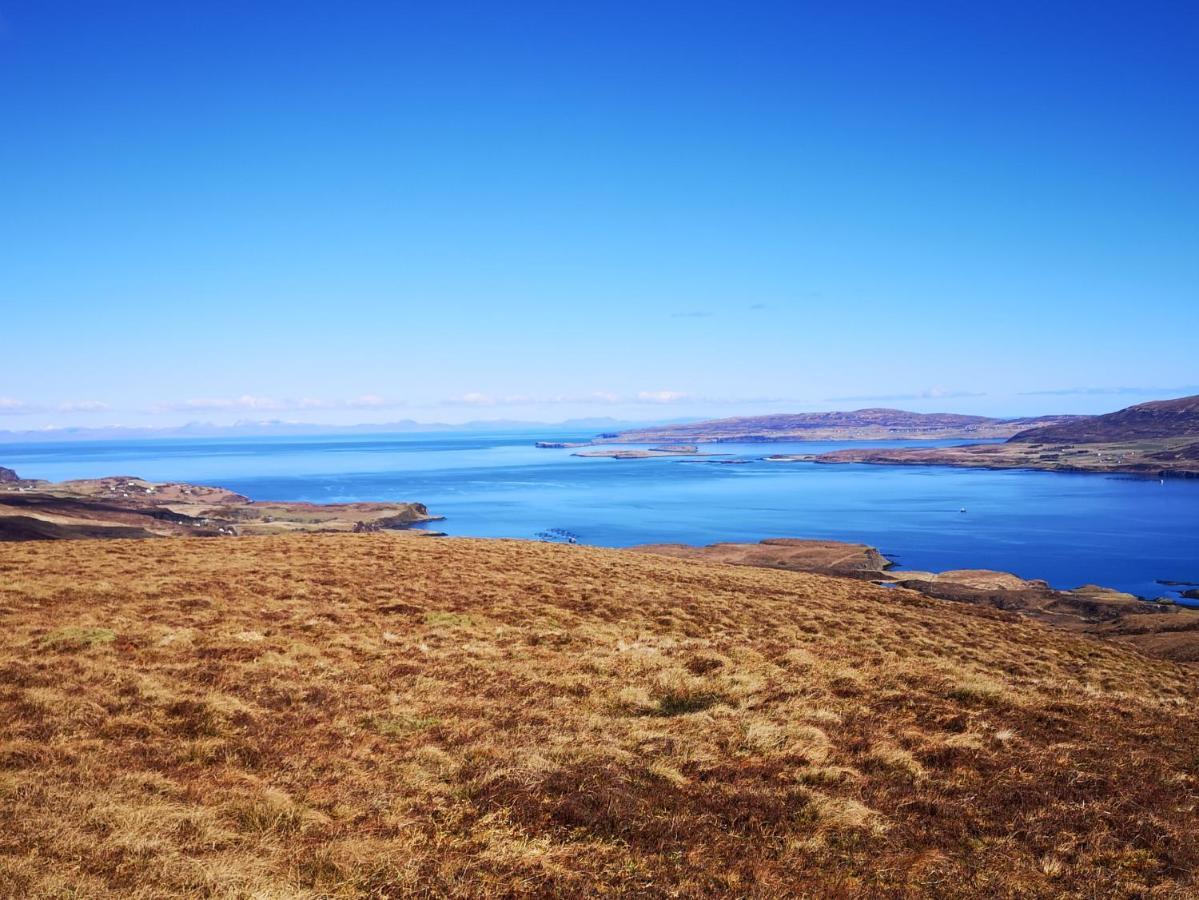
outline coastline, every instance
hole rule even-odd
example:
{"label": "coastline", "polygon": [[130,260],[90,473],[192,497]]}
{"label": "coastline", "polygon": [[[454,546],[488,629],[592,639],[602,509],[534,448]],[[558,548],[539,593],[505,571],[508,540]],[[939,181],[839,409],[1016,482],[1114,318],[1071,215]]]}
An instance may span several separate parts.
{"label": "coastline", "polygon": [[844,442],[860,441],[903,442],[921,439],[968,440],[973,443],[937,448],[919,447],[847,448],[825,453],[774,454],[763,459],[769,462],[861,463],[884,465],[937,465],[985,469],[1018,469],[1084,473],[1114,473],[1157,477],[1199,478],[1199,395],[1134,405],[1114,412],[1090,416],[1066,415],[1019,419],[999,419],[951,414],[925,414],[878,408],[841,412],[791,414],[721,419],[598,435],[594,443],[707,443],[712,442],[769,443],[825,440]]}
{"label": "coastline", "polygon": [[666,556],[713,564],[775,569],[849,579],[912,591],[930,599],[984,606],[1071,632],[1130,645],[1145,654],[1187,663],[1199,663],[1199,601],[1170,597],[1146,598],[1095,584],[1086,584],[1069,590],[1055,589],[1043,580],[1022,578],[1009,572],[980,569],[960,569],[937,572],[900,569],[877,548],[861,543],[789,538],[775,538],[753,543],[719,543],[702,546],[679,544],[644,545],[628,548],[632,552]]}
{"label": "coastline", "polygon": [[[985,471],[1053,472],[1063,474],[1088,475],[1119,475],[1143,478],[1149,480],[1166,479],[1188,479],[1199,478],[1199,471],[1187,470],[1124,468],[1116,467],[1099,470],[1091,468],[1063,466],[1057,467],[1040,467],[1026,464],[1012,465],[1003,465],[960,462],[951,462],[860,460],[811,459],[807,461],[823,465],[858,465],[921,466],[938,466]],[[781,462],[793,462],[802,460],[785,460],[777,459],[770,461]]]}
{"label": "coastline", "polygon": [[1174,441],[1119,442],[1085,445],[1047,445],[1022,443],[976,444],[942,448],[850,448],[804,458],[779,456],[771,462],[809,461],[821,464],[930,465],[991,470],[1020,470],[1088,474],[1118,474],[1144,476],[1150,478],[1199,478],[1199,444],[1182,438]]}
{"label": "coastline", "polygon": [[[371,532],[414,529],[427,536],[442,536],[443,532],[423,530],[424,525],[444,519],[420,503],[320,503],[256,501],[226,489],[175,482],[157,483],[121,476],[54,483],[24,479],[7,469],[0,471],[0,541],[184,537],[227,537],[311,532]],[[682,544],[633,546],[631,551],[823,574],[913,589],[928,596],[977,602],[1067,621],[1079,619],[1090,624],[1122,618],[1167,608],[1192,609],[1199,603],[1183,594],[1185,585],[1171,586],[1158,597],[1142,597],[1093,584],[1073,589],[1055,589],[1046,582],[989,570],[906,571],[899,568],[877,549],[864,544],[779,537],[756,544],[718,543],[700,547]],[[665,456],[701,457],[694,447],[655,447],[651,452]],[[723,463],[742,460],[696,459],[683,461]],[[803,461],[825,462],[807,455]],[[1095,619],[1100,606],[1105,614]]]}
{"label": "coastline", "polygon": [[0,541],[83,539],[137,539],[195,537],[221,537],[308,532],[366,532],[415,528],[441,519],[420,503],[359,502],[326,504],[255,500],[223,488],[177,482],[151,482],[127,475],[56,482],[20,478],[11,469],[0,469]]}

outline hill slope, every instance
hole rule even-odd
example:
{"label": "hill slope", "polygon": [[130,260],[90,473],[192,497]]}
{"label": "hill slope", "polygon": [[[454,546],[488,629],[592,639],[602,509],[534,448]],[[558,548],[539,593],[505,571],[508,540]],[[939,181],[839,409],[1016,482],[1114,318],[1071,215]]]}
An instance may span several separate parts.
{"label": "hill slope", "polygon": [[1021,431],[1002,444],[931,448],[865,448],[840,450],[818,456],[786,455],[771,458],[777,461],[813,461],[823,463],[862,463],[892,465],[942,465],[990,468],[1029,468],[1069,472],[1124,473],[1162,477],[1199,477],[1199,395],[1141,404],[1105,415],[1069,418],[1056,423]]}
{"label": "hill slope", "polygon": [[1006,438],[1035,424],[1058,423],[1071,417],[1049,417],[1009,420],[945,413],[919,413],[883,408],[871,408],[847,412],[823,412],[740,417],[638,429],[602,436],[598,442],[616,442],[635,443],[672,441],[685,442],[819,440],[955,438]]}
{"label": "hill slope", "polygon": [[1193,895],[1199,862],[1199,734],[1193,671],[996,612],[847,580],[582,547],[502,541],[434,540],[399,534],[342,534],[212,540],[43,542],[0,547],[0,890],[2,896],[395,896],[400,895],[877,896]]}
{"label": "hill slope", "polygon": [[1139,404],[1109,414],[1076,418],[1070,421],[1030,429],[1014,435],[1010,440],[1019,443],[1033,442],[1058,444],[1115,442],[1199,436],[1199,395]]}

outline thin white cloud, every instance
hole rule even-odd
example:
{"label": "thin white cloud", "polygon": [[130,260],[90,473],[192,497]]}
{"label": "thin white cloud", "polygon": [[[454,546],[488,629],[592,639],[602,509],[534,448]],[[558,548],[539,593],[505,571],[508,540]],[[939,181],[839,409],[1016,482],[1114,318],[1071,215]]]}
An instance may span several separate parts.
{"label": "thin white cloud", "polygon": [[491,407],[498,406],[533,406],[571,404],[593,405],[609,405],[628,402],[626,398],[619,394],[603,391],[597,391],[580,395],[551,395],[547,396],[515,395],[496,396],[485,392],[470,392],[432,405]]}
{"label": "thin white cloud", "polygon": [[889,394],[875,394],[840,396],[826,398],[826,402],[857,402],[878,401],[886,402],[912,400],[973,398],[987,396],[983,393],[977,392],[948,390],[939,387],[936,387],[917,392]]}
{"label": "thin white cloud", "polygon": [[56,411],[63,412],[103,412],[111,409],[110,405],[102,401],[90,400],[82,400],[78,401],[69,401],[59,404]]}
{"label": "thin white cloud", "polygon": [[[558,395],[496,394],[484,391],[472,391],[428,403],[394,399],[370,392],[350,399],[327,399],[308,397],[297,399],[281,399],[265,395],[245,394],[234,397],[207,397],[160,403],[146,410],[152,414],[218,412],[268,412],[378,410],[415,406],[424,408],[453,407],[493,408],[502,407],[597,406],[660,406],[676,404],[725,405],[791,402],[779,397],[716,397],[662,389],[624,393],[604,390]],[[78,412],[108,409],[104,406],[78,403],[69,410]],[[68,411],[65,404],[60,410]]]}
{"label": "thin white cloud", "polygon": [[468,392],[460,397],[452,399],[446,402],[451,405],[456,404],[474,406],[492,406],[497,405],[497,399],[488,394],[481,392]]}
{"label": "thin white cloud", "polygon": [[667,404],[679,402],[690,399],[690,395],[681,392],[666,390],[658,391],[642,391],[637,394],[637,401],[644,403]]}
{"label": "thin white cloud", "polygon": [[17,415],[26,414],[38,411],[40,409],[10,397],[0,397],[0,415]]}
{"label": "thin white cloud", "polygon": [[53,407],[28,403],[9,397],[0,397],[0,415],[28,415],[45,412],[52,410],[62,413],[87,413],[108,411],[111,407],[106,403],[95,400],[87,400],[65,401]]}
{"label": "thin white cloud", "polygon": [[1024,392],[1019,396],[1092,396],[1115,395],[1156,396],[1183,396],[1199,392],[1199,385],[1185,385],[1172,387],[1137,387],[1129,386],[1107,387],[1081,387],[1032,391]]}
{"label": "thin white cloud", "polygon": [[722,399],[697,397],[680,391],[659,390],[655,391],[640,391],[634,394],[626,395],[608,391],[594,391],[586,394],[541,396],[515,395],[498,396],[483,392],[470,392],[444,401],[437,405],[489,407],[504,406],[587,405],[619,405],[668,404],[692,401],[703,403],[726,402]]}
{"label": "thin white cloud", "polygon": [[387,399],[377,394],[364,394],[351,399],[324,399],[307,397],[299,399],[280,399],[249,394],[227,398],[220,397],[192,399],[155,405],[150,411],[154,413],[216,411],[240,411],[277,412],[307,410],[386,409],[405,405],[404,401]]}
{"label": "thin white cloud", "polygon": [[245,394],[235,398],[201,398],[163,404],[155,407],[153,411],[160,412],[239,410],[268,410],[275,411],[285,409],[285,405],[271,398]]}

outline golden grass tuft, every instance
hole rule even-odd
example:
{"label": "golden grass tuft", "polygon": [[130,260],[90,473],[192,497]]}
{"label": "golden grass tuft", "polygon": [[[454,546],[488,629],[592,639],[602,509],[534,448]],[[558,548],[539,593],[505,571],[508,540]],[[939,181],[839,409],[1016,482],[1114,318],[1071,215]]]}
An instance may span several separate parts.
{"label": "golden grass tuft", "polygon": [[1194,670],[998,613],[853,581],[588,548],[501,541],[435,540],[399,533],[146,542],[83,542],[0,545],[0,896],[26,897],[757,896],[1192,896],[1199,892],[1199,725]]}

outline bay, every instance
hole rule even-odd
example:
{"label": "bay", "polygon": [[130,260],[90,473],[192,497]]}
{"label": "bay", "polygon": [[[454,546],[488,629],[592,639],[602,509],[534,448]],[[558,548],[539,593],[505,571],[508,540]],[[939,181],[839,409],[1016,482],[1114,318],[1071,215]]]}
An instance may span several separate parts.
{"label": "bay", "polygon": [[[544,430],[225,439],[69,441],[0,445],[0,463],[24,476],[57,480],[118,474],[225,486],[257,500],[348,501],[420,501],[446,520],[430,526],[453,535],[528,539],[554,528],[577,535],[580,542],[615,547],[654,542],[706,543],[782,537],[807,537],[866,542],[879,548],[903,569],[991,568],[1045,580],[1062,589],[1094,582],[1149,597],[1176,596],[1179,588],[1159,581],[1199,582],[1199,481],[1147,479],[1127,476],[967,469],[765,462],[762,457],[777,453],[815,453],[860,446],[936,446],[961,442],[815,442],[702,445],[701,450],[728,456],[626,460],[580,458],[568,450],[534,448],[535,439],[586,440],[589,436]],[[721,464],[720,459],[748,460],[747,464]]]}

